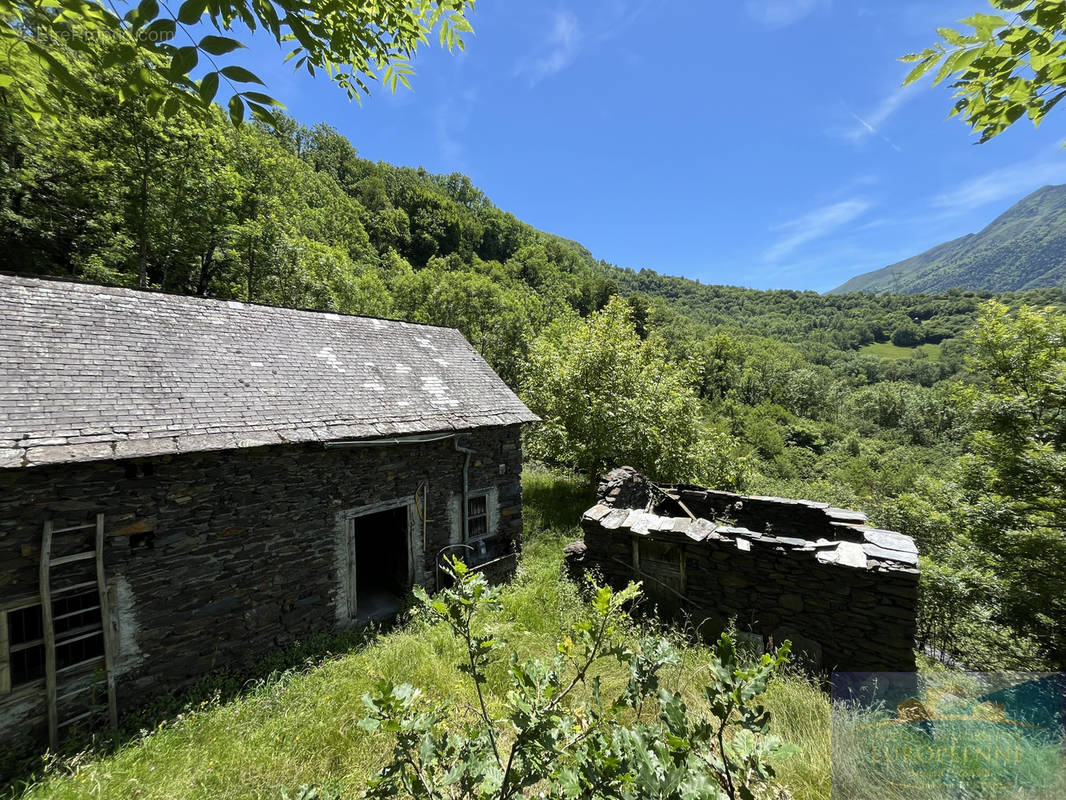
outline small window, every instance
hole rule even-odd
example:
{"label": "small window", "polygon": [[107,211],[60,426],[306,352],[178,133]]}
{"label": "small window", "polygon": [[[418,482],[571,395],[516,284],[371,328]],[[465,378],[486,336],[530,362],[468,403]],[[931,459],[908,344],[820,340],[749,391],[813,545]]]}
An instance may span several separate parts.
{"label": "small window", "polygon": [[[93,588],[87,591],[57,596],[53,601],[53,625],[55,636],[56,669],[63,669],[98,659],[104,655],[104,634],[98,594]],[[6,656],[9,669],[10,689],[45,678],[45,651],[42,609],[40,603],[0,612],[6,615],[7,653],[0,652],[0,661]]]}
{"label": "small window", "polygon": [[486,495],[468,497],[468,531],[470,539],[483,538],[489,534],[488,499]]}
{"label": "small window", "polygon": [[43,625],[40,604],[7,611],[8,647],[11,687],[16,687],[43,678],[44,674],[45,649],[43,638]]}

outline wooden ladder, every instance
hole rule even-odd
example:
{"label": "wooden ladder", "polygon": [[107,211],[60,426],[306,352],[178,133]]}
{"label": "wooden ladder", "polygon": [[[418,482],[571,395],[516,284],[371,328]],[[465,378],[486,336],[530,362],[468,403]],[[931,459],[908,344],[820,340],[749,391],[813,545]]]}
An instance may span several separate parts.
{"label": "wooden ladder", "polygon": [[[52,520],[44,522],[40,560],[40,589],[42,614],[49,739],[52,749],[58,747],[60,730],[95,714],[99,710],[93,708],[65,719],[59,719],[59,703],[90,691],[93,687],[106,681],[109,719],[112,728],[117,727],[117,708],[113,664],[114,650],[103,556],[104,532],[104,514],[97,514],[94,522],[55,529]],[[96,610],[91,608],[82,609],[55,617],[54,598],[89,589],[95,586],[98,594],[99,625],[83,626],[72,632],[56,635],[55,622],[65,617]],[[103,656],[84,662],[56,669],[56,647],[101,634],[103,642]],[[55,557],[51,556],[53,541],[56,536],[95,529],[93,549]],[[53,572],[54,568],[91,560],[95,562],[95,580],[53,586]],[[91,665],[95,660],[103,667],[103,676],[98,680],[83,681],[71,680],[72,686],[60,685],[63,679]]]}

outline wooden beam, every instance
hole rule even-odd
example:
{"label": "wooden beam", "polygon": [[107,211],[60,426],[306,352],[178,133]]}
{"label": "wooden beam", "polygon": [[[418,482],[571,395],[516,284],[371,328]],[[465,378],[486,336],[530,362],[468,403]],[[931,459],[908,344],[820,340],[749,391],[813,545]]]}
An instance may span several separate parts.
{"label": "wooden beam", "polygon": [[54,626],[52,611],[50,574],[51,566],[51,551],[53,532],[53,524],[50,519],[44,522],[40,555],[39,582],[45,656],[46,699],[50,748],[58,748],[58,730],[55,641]]}
{"label": "wooden beam", "polygon": [[95,546],[95,559],[103,637],[105,669],[108,695],[109,722],[112,729],[118,728],[116,689],[114,671],[114,662],[115,646],[104,560],[104,535],[105,515],[99,512],[96,517]]}

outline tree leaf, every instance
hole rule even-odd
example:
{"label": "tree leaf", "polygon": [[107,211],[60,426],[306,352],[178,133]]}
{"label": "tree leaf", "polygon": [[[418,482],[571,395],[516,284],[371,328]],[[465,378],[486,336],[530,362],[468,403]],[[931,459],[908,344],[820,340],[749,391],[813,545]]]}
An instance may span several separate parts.
{"label": "tree leaf", "polygon": [[186,74],[198,64],[198,49],[194,46],[185,46],[177,49],[172,59],[170,68],[172,75],[182,75]]}
{"label": "tree leaf", "polygon": [[217,92],[219,85],[219,76],[217,72],[209,72],[200,80],[199,92],[201,99],[205,105],[209,105],[213,100]]}
{"label": "tree leaf", "polygon": [[918,63],[908,74],[904,80],[902,85],[906,86],[918,80],[934,66],[938,62],[940,58],[939,54],[934,53]]}
{"label": "tree leaf", "polygon": [[245,99],[268,106],[282,107],[281,103],[268,95],[259,92],[251,91],[245,91],[241,93]]}
{"label": "tree leaf", "polygon": [[266,125],[273,128],[277,128],[278,124],[277,118],[272,112],[260,105],[249,102],[248,106],[254,118]]}
{"label": "tree leaf", "polygon": [[974,28],[977,36],[981,39],[986,41],[990,39],[996,29],[1007,26],[1007,21],[999,16],[977,13],[960,21]]}
{"label": "tree leaf", "polygon": [[198,47],[208,53],[215,56],[224,55],[246,46],[233,38],[211,35],[207,35],[202,38],[198,44]]}
{"label": "tree leaf", "polygon": [[230,99],[228,106],[229,112],[229,116],[234,125],[240,126],[243,123],[245,111],[245,106],[240,96],[235,94]]}
{"label": "tree leaf", "polygon": [[262,85],[266,85],[255,74],[244,68],[236,65],[229,65],[220,70],[221,74],[231,80],[244,83],[256,83]]}
{"label": "tree leaf", "polygon": [[148,22],[156,18],[159,13],[159,6],[157,0],[142,0],[137,7],[128,12],[125,17],[126,21],[129,22],[133,30],[136,30]]}
{"label": "tree leaf", "polygon": [[177,17],[178,21],[186,25],[192,25],[200,21],[207,8],[207,4],[206,0],[186,0],[179,9]]}
{"label": "tree leaf", "polygon": [[165,18],[155,20],[145,28],[138,38],[142,40],[146,39],[151,43],[155,44],[167,42],[174,38],[176,31],[176,24],[174,20]]}

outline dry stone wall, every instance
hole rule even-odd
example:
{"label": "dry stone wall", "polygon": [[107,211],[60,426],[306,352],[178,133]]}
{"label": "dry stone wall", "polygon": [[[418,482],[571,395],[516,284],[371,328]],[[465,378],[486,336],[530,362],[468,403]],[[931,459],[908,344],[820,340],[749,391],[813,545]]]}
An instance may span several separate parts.
{"label": "dry stone wall", "polygon": [[[464,456],[448,441],[329,451],[314,443],[0,471],[0,606],[36,596],[42,527],[47,518],[66,525],[106,514],[105,564],[117,608],[114,615],[119,641],[117,672],[120,709],[130,709],[163,692],[177,690],[209,671],[244,669],[273,649],[336,626],[339,619],[338,532],[345,510],[412,497],[420,485],[427,486],[425,546],[417,542],[421,558],[413,570],[416,582],[433,587],[437,551],[455,541],[457,523],[451,516],[461,490]],[[513,555],[521,535],[521,457],[518,426],[481,429],[462,439],[473,451],[469,476],[471,489],[494,489],[498,529],[481,557],[497,579],[514,567]],[[0,741],[31,730],[43,712],[43,680],[0,695]]]}
{"label": "dry stone wall", "polygon": [[[643,581],[646,593],[666,612],[683,610],[711,629],[735,620],[739,629],[761,643],[792,641],[794,651],[811,666],[826,670],[857,671],[912,671],[915,667],[913,651],[919,571],[917,550],[911,537],[870,527],[861,513],[809,501],[735,495],[688,486],[658,487],[635,493],[625,475],[615,470],[601,488],[600,501],[583,515],[584,545],[568,547],[570,560],[597,570],[615,587],[634,579]],[[617,506],[618,497],[644,504],[639,507]]]}

